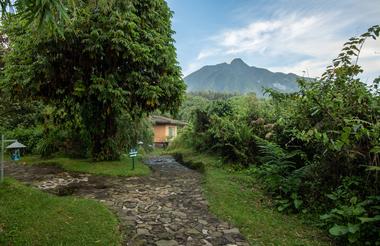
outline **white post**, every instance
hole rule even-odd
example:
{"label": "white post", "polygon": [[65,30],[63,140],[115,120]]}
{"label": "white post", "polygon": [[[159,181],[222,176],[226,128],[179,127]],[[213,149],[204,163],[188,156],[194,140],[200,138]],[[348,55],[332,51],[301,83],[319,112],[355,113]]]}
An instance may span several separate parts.
{"label": "white post", "polygon": [[2,183],[4,179],[4,142],[5,138],[4,140],[4,135],[1,135],[1,154],[0,158],[1,166],[1,171],[0,182]]}

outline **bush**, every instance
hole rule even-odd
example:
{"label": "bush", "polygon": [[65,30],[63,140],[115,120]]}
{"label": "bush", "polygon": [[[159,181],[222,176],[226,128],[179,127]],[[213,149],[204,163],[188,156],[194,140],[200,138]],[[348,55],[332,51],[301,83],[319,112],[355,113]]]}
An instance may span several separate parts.
{"label": "bush", "polygon": [[208,131],[208,133],[213,139],[213,146],[210,148],[224,157],[226,161],[231,162],[236,162],[244,166],[248,166],[254,162],[255,162],[255,155],[257,151],[252,130],[246,123],[239,120],[235,120],[231,118],[225,118],[214,116],[212,119],[212,125]]}
{"label": "bush", "polygon": [[198,171],[202,173],[205,172],[205,165],[203,162],[199,161],[195,161],[189,160],[190,161],[185,161],[182,154],[180,153],[175,152],[173,155],[176,161],[191,169]]}
{"label": "bush", "polygon": [[52,128],[50,129],[45,129],[44,131],[43,138],[41,138],[37,145],[36,149],[38,154],[39,154],[43,157],[49,157],[53,154],[59,151],[64,149],[66,137],[66,132],[57,128]]}
{"label": "bush", "polygon": [[357,244],[359,242],[364,245],[380,245],[380,210],[379,206],[380,202],[380,196],[371,196],[361,201],[355,196],[350,199],[349,203],[343,205],[341,204],[320,217],[325,223],[325,224],[329,230],[329,233],[343,243]]}
{"label": "bush", "polygon": [[43,127],[39,127],[29,128],[20,127],[18,128],[13,129],[15,130],[7,131],[5,134],[6,139],[17,139],[18,141],[26,146],[25,151],[25,153],[35,153],[37,152],[37,148],[38,142],[42,139],[43,135]]}

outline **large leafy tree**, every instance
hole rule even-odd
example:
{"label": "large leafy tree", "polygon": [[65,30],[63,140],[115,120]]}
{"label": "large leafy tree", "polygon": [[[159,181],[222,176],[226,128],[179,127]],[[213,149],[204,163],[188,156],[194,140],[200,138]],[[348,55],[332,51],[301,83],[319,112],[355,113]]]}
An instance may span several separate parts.
{"label": "large leafy tree", "polygon": [[123,146],[116,138],[120,130],[120,116],[127,112],[134,120],[145,113],[159,109],[163,111],[175,111],[180,105],[185,88],[180,69],[177,64],[171,25],[171,12],[164,0],[126,0],[98,1],[85,0],[76,2],[75,12],[68,12],[70,21],[63,26],[62,35],[36,34],[32,26],[25,26],[26,20],[18,15],[9,16],[3,28],[10,40],[10,51],[6,57],[5,74],[5,82],[12,93],[25,98],[41,99],[56,108],[59,119],[72,126],[83,125],[91,137],[91,146],[93,158],[110,160],[118,158]]}

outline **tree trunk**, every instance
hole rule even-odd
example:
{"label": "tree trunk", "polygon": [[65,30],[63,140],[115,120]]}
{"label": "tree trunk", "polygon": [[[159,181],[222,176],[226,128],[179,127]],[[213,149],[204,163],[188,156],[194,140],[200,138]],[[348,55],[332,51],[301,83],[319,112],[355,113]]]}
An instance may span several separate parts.
{"label": "tree trunk", "polygon": [[[111,161],[120,159],[120,151],[117,142],[118,142],[117,137],[118,128],[117,123],[117,115],[113,112],[109,112],[103,119],[103,121],[98,124],[99,129],[94,129],[92,149],[92,156],[95,161]],[[106,106],[105,109],[110,108]]]}

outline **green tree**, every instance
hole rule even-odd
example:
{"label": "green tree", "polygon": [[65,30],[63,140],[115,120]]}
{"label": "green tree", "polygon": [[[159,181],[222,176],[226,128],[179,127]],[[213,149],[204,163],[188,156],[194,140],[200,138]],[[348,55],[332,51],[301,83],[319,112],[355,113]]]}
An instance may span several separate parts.
{"label": "green tree", "polygon": [[133,119],[137,119],[145,113],[159,109],[163,111],[175,111],[180,105],[185,89],[185,85],[181,78],[181,72],[176,60],[176,54],[173,42],[171,24],[172,13],[164,0],[120,0],[99,2],[90,0],[78,2],[76,10],[68,13],[70,20],[62,29],[63,36],[36,34],[31,26],[25,27],[25,20],[18,15],[12,15],[5,21],[4,30],[9,37],[11,50],[7,56],[4,72],[6,85],[12,93],[22,97],[42,99],[46,103],[54,106],[57,120],[70,126],[83,125],[91,137],[92,157],[97,160],[109,160],[118,159],[124,145],[115,138],[121,132],[119,118],[125,113],[130,114]]}

